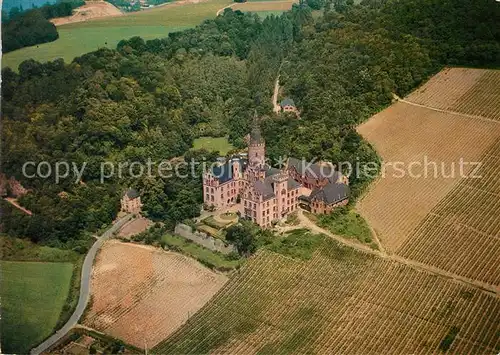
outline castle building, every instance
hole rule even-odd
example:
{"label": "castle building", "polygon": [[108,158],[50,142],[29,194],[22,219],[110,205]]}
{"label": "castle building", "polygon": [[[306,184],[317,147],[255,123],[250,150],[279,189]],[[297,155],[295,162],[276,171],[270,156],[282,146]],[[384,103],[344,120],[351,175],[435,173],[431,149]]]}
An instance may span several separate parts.
{"label": "castle building", "polygon": [[282,112],[288,112],[295,113],[297,116],[298,112],[298,111],[293,100],[290,98],[285,98],[285,99],[281,101],[280,105]]}
{"label": "castle building", "polygon": [[294,158],[289,158],[287,162],[287,171],[291,177],[303,186],[300,198],[301,202],[314,213],[323,214],[330,213],[334,208],[346,205],[349,201],[349,192],[348,177],[337,171],[331,163],[321,162],[316,163],[308,162]]}
{"label": "castle building", "polygon": [[125,212],[132,213],[137,213],[141,212],[142,205],[140,196],[138,191],[132,188],[127,189],[121,199],[121,210]]}
{"label": "castle building", "polygon": [[349,189],[347,178],[334,169],[334,165],[327,163],[310,163],[290,157],[284,169],[277,169],[270,166],[266,163],[265,149],[265,142],[255,118],[249,138],[248,152],[246,156],[241,155],[217,164],[203,175],[203,190],[204,202],[207,207],[218,209],[225,208],[238,204],[239,211],[242,216],[253,221],[262,227],[270,227],[274,221],[278,221],[297,210],[299,201],[314,213],[329,213],[334,208],[348,203]]}
{"label": "castle building", "polygon": [[290,178],[287,171],[270,167],[266,162],[265,151],[265,143],[257,122],[254,118],[254,123],[250,134],[247,158],[237,157],[232,158],[222,164],[215,166],[203,176],[204,203],[208,206],[212,206],[218,209],[230,206],[239,203],[239,210],[242,216],[253,221],[262,227],[270,227],[273,221],[277,221],[297,209],[300,184]]}

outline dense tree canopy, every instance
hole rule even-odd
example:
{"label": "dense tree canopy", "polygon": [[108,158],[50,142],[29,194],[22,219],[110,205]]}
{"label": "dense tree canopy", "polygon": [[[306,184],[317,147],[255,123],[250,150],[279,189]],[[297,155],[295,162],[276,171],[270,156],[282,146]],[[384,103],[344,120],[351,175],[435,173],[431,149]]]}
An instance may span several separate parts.
{"label": "dense tree canopy", "polygon": [[48,20],[52,18],[70,16],[73,9],[84,4],[84,0],[73,0],[69,1],[64,1],[51,5],[47,4],[40,8],[31,9],[25,12],[21,12],[15,7],[8,15],[2,11],[2,52],[5,53],[21,48],[38,44],[55,41],[59,36],[55,25]]}
{"label": "dense tree canopy", "polygon": [[[262,124],[268,155],[275,159],[282,156],[356,163],[378,162],[377,153],[356,133],[355,126],[390,103],[393,93],[406,94],[445,64],[499,66],[499,37],[494,25],[498,23],[498,5],[486,0],[472,2],[468,0],[453,1],[455,9],[449,13],[451,2],[432,0],[366,0],[357,6],[348,1],[335,0],[313,4],[300,3],[281,16],[271,16],[262,21],[258,16],[228,9],[216,19],[206,21],[196,28],[170,34],[167,38],[145,41],[137,37],[121,41],[115,50],[103,49],[81,56],[68,65],[59,60],[43,64],[30,60],[21,63],[18,74],[7,68],[2,72],[3,170],[33,190],[19,202],[34,212],[32,217],[22,216],[7,207],[4,231],[45,243],[73,245],[114,218],[119,208],[119,199],[124,188],[131,186],[141,191],[145,214],[171,227],[178,221],[199,215],[202,200],[200,165],[195,176],[185,178],[153,176],[133,177],[128,173],[101,181],[101,162],[124,163],[192,159],[214,161],[218,154],[190,150],[194,138],[202,136],[228,136],[232,144],[242,148],[255,108],[263,118]],[[81,182],[76,183],[72,174],[55,184],[53,179],[26,178],[21,173],[25,161],[72,162],[79,166],[86,163]],[[280,68],[284,94],[293,97],[301,112],[301,120],[272,115],[271,97],[274,81]],[[363,191],[371,179],[361,176],[350,179],[353,200]],[[313,19],[311,7],[324,9],[323,16]],[[465,20],[469,31],[459,30]],[[184,166],[179,173],[186,173],[188,168]]]}

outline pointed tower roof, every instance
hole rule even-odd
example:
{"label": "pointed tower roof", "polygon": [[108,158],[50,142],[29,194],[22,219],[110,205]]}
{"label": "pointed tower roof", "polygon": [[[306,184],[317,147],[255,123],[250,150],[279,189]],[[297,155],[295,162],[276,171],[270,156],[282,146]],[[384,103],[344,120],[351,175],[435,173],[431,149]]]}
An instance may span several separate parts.
{"label": "pointed tower roof", "polygon": [[261,133],[258,120],[257,111],[255,110],[253,119],[251,132],[250,135],[250,145],[259,144],[265,143]]}

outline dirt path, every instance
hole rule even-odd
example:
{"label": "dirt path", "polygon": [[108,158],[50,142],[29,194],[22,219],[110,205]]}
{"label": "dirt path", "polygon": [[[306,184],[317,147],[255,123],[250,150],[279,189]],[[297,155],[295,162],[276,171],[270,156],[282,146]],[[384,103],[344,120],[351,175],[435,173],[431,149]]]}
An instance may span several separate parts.
{"label": "dirt path", "polygon": [[230,8],[234,5],[238,3],[234,3],[232,4],[231,4],[220,9],[216,12],[216,16],[219,16],[226,8]]}
{"label": "dirt path", "polygon": [[362,252],[368,253],[386,259],[406,265],[418,270],[430,273],[443,278],[450,279],[467,286],[476,288],[493,295],[498,298],[500,293],[500,287],[481,282],[448,272],[438,268],[412,260],[404,258],[394,254],[388,254],[383,250],[374,250],[367,246],[357,242],[334,234],[318,226],[306,217],[299,208],[298,215],[301,224],[297,228],[304,227],[313,231],[314,232],[323,234],[343,244]]}
{"label": "dirt path", "polygon": [[280,89],[279,82],[280,75],[278,70],[278,74],[277,77],[275,81],[273,96],[272,98],[273,110],[275,113],[279,113],[281,111],[281,107],[279,106],[278,101],[279,87]]}
{"label": "dirt path", "polygon": [[393,93],[393,98],[398,101],[402,102],[406,104],[418,107],[424,108],[435,111],[448,114],[453,115],[471,118],[478,119],[495,123],[500,124],[500,121],[488,118],[482,116],[472,115],[467,114],[454,111],[445,110],[424,105],[412,102],[404,99],[400,97]]}
{"label": "dirt path", "polygon": [[10,198],[8,197],[3,199],[8,202],[13,205],[13,206],[17,208],[28,215],[32,216],[32,212],[29,210],[19,205],[19,204],[15,198]]}

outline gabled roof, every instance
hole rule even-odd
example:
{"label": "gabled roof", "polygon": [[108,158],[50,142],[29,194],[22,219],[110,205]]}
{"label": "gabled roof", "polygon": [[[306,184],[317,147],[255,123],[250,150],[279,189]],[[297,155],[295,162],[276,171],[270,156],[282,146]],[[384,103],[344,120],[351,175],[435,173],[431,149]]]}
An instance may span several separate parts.
{"label": "gabled roof", "polygon": [[280,169],[275,168],[271,167],[268,166],[265,173],[265,177],[269,177],[277,174],[280,172]]}
{"label": "gabled roof", "polygon": [[281,107],[288,106],[293,106],[295,107],[294,101],[290,98],[286,97],[288,98],[285,98],[285,99],[281,101],[280,105]]}
{"label": "gabled roof", "polygon": [[323,202],[328,205],[342,201],[349,197],[349,187],[347,184],[339,183],[330,183],[322,188],[315,188],[311,193],[309,197],[310,201],[318,200]]}
{"label": "gabled roof", "polygon": [[334,166],[330,164],[324,164],[322,165],[318,163],[311,164],[311,163],[304,160],[300,160],[292,157],[289,157],[287,165],[289,168],[294,167],[297,172],[302,176],[306,175],[306,173],[317,179],[320,178],[327,178],[332,183],[339,181],[342,176],[342,174],[334,169]]}
{"label": "gabled roof", "polygon": [[266,179],[262,181],[258,180],[254,182],[254,187],[257,192],[263,196],[264,201],[272,198],[275,197],[274,190],[272,184],[271,184],[269,179]]}
{"label": "gabled roof", "polygon": [[290,177],[287,181],[287,186],[288,190],[292,190],[297,188],[301,186],[300,183],[299,183],[291,178]]}
{"label": "gabled roof", "polygon": [[138,191],[132,188],[129,188],[125,193],[126,196],[130,199],[134,199],[138,197],[140,195]]}

